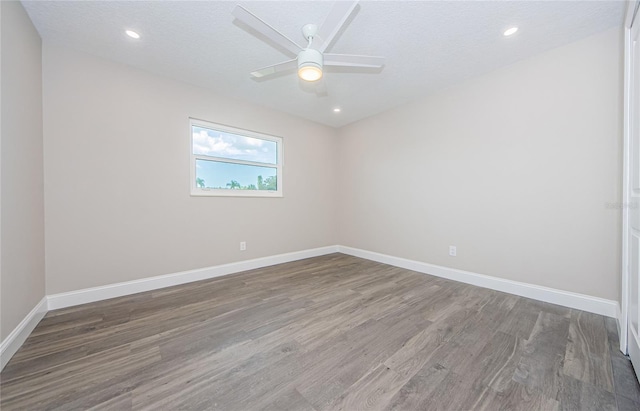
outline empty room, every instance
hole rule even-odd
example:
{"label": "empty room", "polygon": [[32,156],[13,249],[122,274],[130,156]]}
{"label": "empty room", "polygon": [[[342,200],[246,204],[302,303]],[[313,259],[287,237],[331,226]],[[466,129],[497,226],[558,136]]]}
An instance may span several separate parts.
{"label": "empty room", "polygon": [[639,1],[4,1],[0,1],[1,66],[0,223],[0,409],[10,410],[640,410],[640,41]]}

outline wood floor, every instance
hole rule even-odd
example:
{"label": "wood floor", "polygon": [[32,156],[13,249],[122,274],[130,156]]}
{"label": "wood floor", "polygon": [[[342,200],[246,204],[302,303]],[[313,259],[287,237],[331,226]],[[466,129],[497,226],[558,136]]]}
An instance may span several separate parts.
{"label": "wood floor", "polygon": [[619,351],[615,321],[600,316],[458,283],[340,254],[334,254],[191,284],[49,312],[0,375],[0,407],[3,411],[52,409],[167,410],[193,409],[230,410],[487,410],[510,409],[535,410],[640,410],[640,391],[629,362]]}

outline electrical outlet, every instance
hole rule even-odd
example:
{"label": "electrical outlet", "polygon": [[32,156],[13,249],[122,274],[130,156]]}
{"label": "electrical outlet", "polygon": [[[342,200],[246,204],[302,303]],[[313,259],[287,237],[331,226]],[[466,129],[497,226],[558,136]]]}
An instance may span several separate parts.
{"label": "electrical outlet", "polygon": [[453,257],[455,257],[457,254],[457,250],[456,246],[449,246],[449,255]]}
{"label": "electrical outlet", "polygon": [[243,241],[241,242],[240,243],[240,251],[245,251],[246,249],[246,243],[247,242]]}

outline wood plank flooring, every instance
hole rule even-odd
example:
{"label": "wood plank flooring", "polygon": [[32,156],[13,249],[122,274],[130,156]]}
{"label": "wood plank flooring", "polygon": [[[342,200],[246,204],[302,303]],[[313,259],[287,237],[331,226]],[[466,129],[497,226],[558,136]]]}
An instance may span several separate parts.
{"label": "wood plank flooring", "polygon": [[341,254],[333,254],[214,279],[55,311],[49,312],[0,375],[0,407],[3,411],[52,409],[135,410],[444,410],[640,410],[640,389],[628,359],[619,352],[615,321],[604,317],[425,275]]}

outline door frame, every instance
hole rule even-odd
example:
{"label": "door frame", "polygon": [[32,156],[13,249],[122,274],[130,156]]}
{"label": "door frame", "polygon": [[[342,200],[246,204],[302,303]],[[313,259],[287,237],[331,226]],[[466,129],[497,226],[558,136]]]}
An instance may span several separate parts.
{"label": "door frame", "polygon": [[[640,0],[627,1],[627,7],[624,26],[624,104],[623,137],[623,184],[621,209],[622,213],[622,230],[621,299],[618,316],[618,325],[620,349],[624,354],[628,353],[628,343],[629,287],[629,262],[629,237],[630,233],[629,210],[631,199],[630,193],[631,163],[631,154],[630,149],[632,122],[640,120],[637,107],[632,107],[631,81],[632,63],[631,46],[632,48],[631,29],[634,23],[639,24],[636,20]],[[631,116],[635,113],[635,119]]]}

